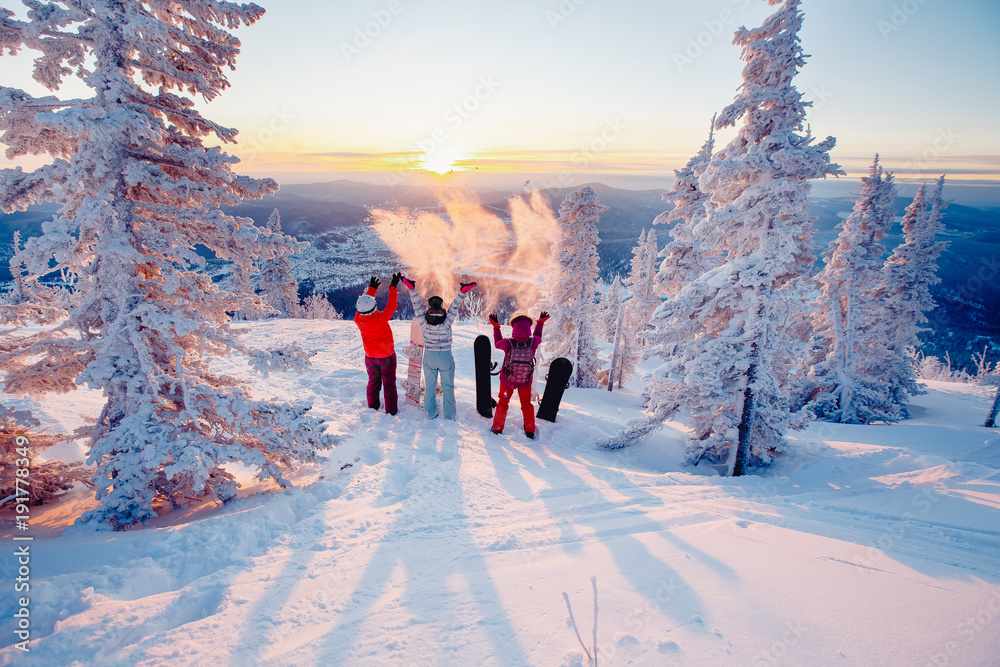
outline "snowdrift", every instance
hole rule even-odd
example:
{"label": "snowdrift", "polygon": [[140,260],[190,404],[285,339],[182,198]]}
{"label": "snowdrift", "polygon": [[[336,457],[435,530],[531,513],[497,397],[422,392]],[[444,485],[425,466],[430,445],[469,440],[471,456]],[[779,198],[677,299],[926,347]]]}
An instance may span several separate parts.
{"label": "snowdrift", "polygon": [[[298,470],[295,489],[274,493],[248,483],[237,500],[163,512],[144,529],[116,534],[99,526],[72,524],[94,501],[82,488],[31,514],[30,654],[14,647],[17,563],[11,511],[3,511],[3,571],[8,593],[0,597],[0,664],[37,665],[577,665],[586,664],[561,595],[567,593],[584,642],[593,644],[594,605],[590,577],[598,577],[597,646],[601,665],[996,665],[1000,645],[1000,433],[981,427],[990,398],[976,386],[935,382],[913,403],[913,419],[889,427],[817,424],[792,436],[797,451],[765,475],[731,479],[681,467],[683,432],[668,427],[638,446],[617,452],[598,451],[593,443],[639,414],[639,376],[621,392],[568,389],[556,424],[541,423],[538,440],[527,441],[512,410],[507,434],[495,436],[475,409],[471,340],[486,327],[455,325],[458,421],[431,421],[410,405],[393,417],[364,408],[363,351],[353,322],[280,320],[248,324],[247,342],[268,345],[296,342],[317,351],[311,372],[254,379],[257,397],[307,398],[345,441],[324,463]],[[101,394],[82,390],[31,406],[43,423],[65,433],[99,410]],[[409,323],[393,325],[401,360]],[[53,456],[82,459],[80,446],[64,445]],[[235,360],[220,371],[247,373]]]}

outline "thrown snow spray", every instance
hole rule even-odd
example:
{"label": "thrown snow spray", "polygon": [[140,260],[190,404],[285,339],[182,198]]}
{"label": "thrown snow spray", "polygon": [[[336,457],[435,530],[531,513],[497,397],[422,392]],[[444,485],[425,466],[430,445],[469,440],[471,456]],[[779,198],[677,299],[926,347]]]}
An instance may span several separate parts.
{"label": "thrown snow spray", "polygon": [[416,281],[422,297],[438,294],[449,300],[459,287],[459,283],[472,279],[478,282],[477,295],[486,299],[485,309],[492,309],[504,299],[513,299],[519,310],[526,310],[535,304],[549,260],[550,250],[558,235],[556,217],[544,197],[536,190],[525,196],[513,196],[507,203],[507,211],[483,205],[473,192],[450,188],[437,193],[442,206],[433,209],[377,208],[370,210],[375,230],[386,245],[399,256]]}

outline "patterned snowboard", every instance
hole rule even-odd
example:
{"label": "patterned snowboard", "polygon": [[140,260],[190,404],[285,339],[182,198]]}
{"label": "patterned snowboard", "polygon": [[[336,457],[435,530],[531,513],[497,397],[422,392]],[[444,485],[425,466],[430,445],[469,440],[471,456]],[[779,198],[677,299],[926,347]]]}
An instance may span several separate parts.
{"label": "patterned snowboard", "polygon": [[411,322],[410,343],[403,352],[409,357],[407,377],[403,384],[407,404],[419,406],[421,397],[422,357],[423,345],[420,318],[414,318]]}

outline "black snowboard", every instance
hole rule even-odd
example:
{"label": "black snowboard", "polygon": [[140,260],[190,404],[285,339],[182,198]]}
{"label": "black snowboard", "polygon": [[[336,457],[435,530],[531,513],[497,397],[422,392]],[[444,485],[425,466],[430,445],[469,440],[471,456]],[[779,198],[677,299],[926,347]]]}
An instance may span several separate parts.
{"label": "black snowboard", "polygon": [[475,339],[474,345],[477,411],[485,418],[492,419],[493,415],[493,400],[491,394],[491,367],[492,345],[488,336],[480,335]]}
{"label": "black snowboard", "polygon": [[563,394],[574,367],[568,359],[559,357],[551,362],[546,380],[546,384],[541,403],[537,411],[536,418],[552,422],[556,421],[556,416]]}

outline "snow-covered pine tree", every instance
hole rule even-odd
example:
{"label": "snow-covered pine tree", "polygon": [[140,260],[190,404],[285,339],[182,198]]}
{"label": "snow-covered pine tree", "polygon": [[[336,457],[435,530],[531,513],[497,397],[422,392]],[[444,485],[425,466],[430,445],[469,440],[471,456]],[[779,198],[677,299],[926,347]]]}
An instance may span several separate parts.
{"label": "snow-covered pine tree", "polygon": [[578,387],[596,387],[599,367],[599,352],[597,342],[601,325],[594,302],[596,285],[599,275],[597,245],[599,241],[597,227],[600,213],[608,209],[599,202],[597,194],[589,185],[565,197],[561,205],[558,219],[559,237],[553,249],[549,272],[545,279],[542,300],[552,317],[552,326],[546,330],[543,352],[546,360],[562,357],[568,358],[574,365],[572,384]]}
{"label": "snow-covered pine tree", "polygon": [[613,342],[617,325],[619,309],[625,298],[624,286],[620,276],[616,274],[611,283],[606,289],[599,305],[599,316],[601,324],[600,334],[604,342]]}
{"label": "snow-covered pine tree", "polygon": [[[292,274],[290,262],[284,253],[262,261],[259,286],[260,290],[260,295],[264,302],[278,312],[280,317],[289,318],[297,317],[299,308],[298,285]],[[282,235],[279,210],[274,209],[268,220],[267,229],[273,233]]]}
{"label": "snow-covered pine tree", "polygon": [[232,313],[232,319],[236,321],[259,320],[275,315],[276,311],[269,306],[256,291],[254,284],[254,274],[257,268],[253,265],[247,267],[233,261],[230,273],[222,284],[224,290],[230,293],[233,297],[241,300],[243,304],[240,309]]}
{"label": "snow-covered pine tree", "polygon": [[[698,339],[697,321],[686,316],[700,304],[688,301],[679,294],[684,287],[721,262],[721,258],[707,257],[700,237],[708,232],[704,224],[711,201],[711,193],[702,190],[698,180],[711,160],[714,147],[715,116],[713,116],[708,138],[699,150],[681,170],[675,170],[675,179],[672,189],[663,195],[663,199],[674,204],[674,208],[661,214],[653,221],[654,225],[678,221],[670,231],[671,239],[660,254],[663,258],[655,278],[655,283],[662,299],[677,299],[677,303],[669,307],[659,306],[650,315],[650,330],[647,334],[647,357],[666,361],[681,353],[683,342]],[[653,375],[642,392],[653,415],[666,415],[673,403],[669,392],[675,383],[664,378],[662,366]],[[654,416],[650,422],[642,421],[641,433],[645,434],[660,425],[662,419]],[[628,439],[640,438],[639,432],[628,432]]]}
{"label": "snow-covered pine tree", "polygon": [[302,307],[299,309],[300,317],[307,319],[343,320],[343,316],[334,306],[329,300],[327,294],[323,292],[315,292],[304,299]]}
{"label": "snow-covered pine tree", "polygon": [[28,290],[26,289],[23,265],[15,259],[18,255],[21,249],[21,245],[20,230],[14,230],[11,246],[11,257],[9,261],[9,268],[12,278],[12,287],[6,299],[12,303],[20,303],[28,299]]}
{"label": "snow-covered pine tree", "polygon": [[720,465],[726,474],[739,475],[771,461],[775,453],[785,448],[784,430],[798,423],[779,384],[795,363],[796,333],[788,329],[792,314],[803,307],[797,285],[813,265],[812,224],[808,206],[809,180],[843,172],[828,157],[835,140],[831,137],[817,144],[805,129],[805,103],[792,80],[805,61],[798,35],[802,22],[799,0],[788,0],[757,29],[739,28],[733,42],[742,47],[743,83],[734,102],[723,110],[716,122],[716,130],[742,122],[736,137],[712,158],[698,182],[702,190],[713,194],[701,237],[706,254],[725,256],[725,262],[701,275],[656,312],[660,343],[674,334],[678,349],[655,371],[656,391],[650,395],[650,418],[603,442],[606,447],[619,447],[644,435],[674,413],[683,413],[690,433],[688,456],[692,463],[704,460]]}
{"label": "snow-covered pine tree", "polygon": [[942,227],[942,219],[947,203],[941,198],[945,177],[941,176],[934,191],[928,200],[925,186],[921,185],[912,203],[907,207],[902,223],[904,242],[897,246],[884,264],[881,284],[877,292],[886,309],[885,359],[878,367],[887,386],[888,393],[904,419],[909,416],[907,406],[910,397],[924,392],[917,383],[913,353],[921,344],[919,334],[927,328],[920,326],[928,321],[926,314],[936,306],[929,288],[941,281],[937,276],[937,260],[948,243],[935,240]]}
{"label": "snow-covered pine tree", "polygon": [[655,230],[650,229],[648,234],[644,228],[633,251],[630,272],[625,282],[625,286],[631,297],[626,304],[622,332],[618,367],[615,382],[619,385],[634,374],[636,365],[642,360],[648,347],[647,336],[649,332],[651,316],[660,303],[655,283],[657,258],[659,253]]}
{"label": "snow-covered pine tree", "polygon": [[[38,50],[33,78],[54,92],[73,73],[94,93],[85,99],[35,98],[20,89],[0,88],[0,140],[8,146],[7,157],[48,153],[53,161],[27,174],[18,167],[0,172],[0,209],[10,211],[38,201],[55,200],[61,205],[58,216],[43,225],[43,235],[29,240],[20,256],[28,271],[39,276],[55,270],[76,278],[73,304],[66,322],[0,357],[6,393],[69,392],[81,384],[103,389],[107,401],[95,423],[76,432],[88,440],[100,507],[84,516],[124,528],[154,517],[153,503],[162,498],[177,504],[190,495],[232,498],[238,485],[222,464],[241,461],[284,487],[289,484],[284,475],[294,461],[315,461],[316,451],[335,444],[321,420],[307,415],[309,405],[255,401],[245,382],[210,371],[211,358],[237,351],[247,356],[254,369],[303,368],[309,355],[296,344],[270,352],[250,349],[230,330],[226,312],[240,310],[245,301],[219,289],[199,270],[205,264],[194,246],[201,244],[220,258],[246,266],[294,251],[294,239],[255,227],[249,219],[228,217],[220,208],[276,192],[276,182],[236,175],[230,167],[239,160],[202,141],[211,134],[223,144],[235,142],[237,132],[202,117],[184,92],[211,100],[229,85],[224,70],[233,67],[241,45],[229,30],[256,22],[264,12],[258,5],[199,0],[127,2],[80,0],[30,4],[25,22],[0,11],[0,51]],[[58,336],[67,328],[75,329],[77,337]]]}
{"label": "snow-covered pine tree", "polygon": [[891,172],[885,175],[876,155],[867,177],[862,177],[862,188],[850,216],[839,225],[840,232],[825,254],[826,267],[817,278],[820,288],[814,320],[814,332],[820,343],[823,357],[810,370],[810,384],[815,388],[812,409],[821,419],[841,423],[870,423],[874,421],[897,421],[903,416],[889,392],[885,379],[886,340],[891,319],[877,293],[881,282],[885,248],[882,241],[895,216],[896,190]]}
{"label": "snow-covered pine tree", "polygon": [[656,285],[662,295],[670,297],[678,293],[682,287],[719,263],[705,255],[701,242],[698,227],[707,216],[707,208],[710,204],[710,194],[701,190],[698,180],[711,160],[714,143],[714,124],[717,117],[713,116],[709,136],[697,154],[690,159],[683,169],[675,171],[675,181],[670,191],[663,194],[663,199],[674,204],[674,208],[661,214],[654,219],[653,225],[678,221],[670,231],[671,240],[662,251],[663,258],[656,276]]}

